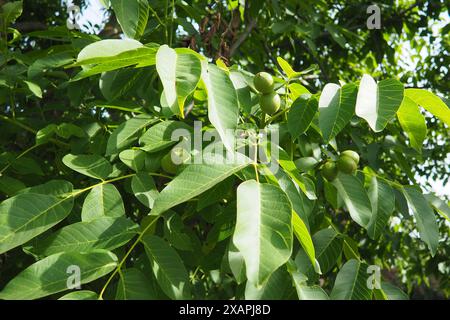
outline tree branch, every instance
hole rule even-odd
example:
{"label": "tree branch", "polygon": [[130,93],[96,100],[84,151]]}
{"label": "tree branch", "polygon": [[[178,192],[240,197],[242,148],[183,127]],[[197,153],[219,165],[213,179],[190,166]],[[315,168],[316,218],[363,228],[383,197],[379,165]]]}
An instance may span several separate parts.
{"label": "tree branch", "polygon": [[256,20],[252,18],[246,27],[243,32],[233,44],[231,47],[230,52],[230,57],[233,56],[236,51],[239,47],[245,40],[256,26],[257,22]]}

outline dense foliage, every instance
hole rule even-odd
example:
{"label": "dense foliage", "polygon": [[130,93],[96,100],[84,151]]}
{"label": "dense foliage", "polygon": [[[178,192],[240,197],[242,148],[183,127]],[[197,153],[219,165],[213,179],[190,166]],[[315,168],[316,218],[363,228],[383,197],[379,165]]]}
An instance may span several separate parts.
{"label": "dense foliage", "polygon": [[[449,25],[442,25],[437,35],[435,23],[450,10],[443,1],[383,1],[381,29],[367,29],[366,5],[348,4],[344,1],[181,1],[105,0],[104,25],[84,27],[85,31],[67,30],[65,8],[53,1],[0,1],[0,129],[0,299],[64,298],[69,299],[371,299],[440,298],[450,296],[449,231],[450,210],[447,199],[430,193],[429,180],[438,180],[449,188],[450,111],[448,101]],[[87,11],[86,3],[74,1]]]}

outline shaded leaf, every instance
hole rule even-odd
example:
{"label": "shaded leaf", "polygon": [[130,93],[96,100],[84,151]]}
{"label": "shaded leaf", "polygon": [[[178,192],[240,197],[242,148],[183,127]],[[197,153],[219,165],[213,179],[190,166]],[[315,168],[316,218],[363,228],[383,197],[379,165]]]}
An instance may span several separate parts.
{"label": "shaded leaf", "polygon": [[68,216],[73,206],[73,197],[60,199],[54,196],[34,193],[26,193],[15,196],[4,201],[0,205],[0,253],[5,252],[26,242],[49,229]]}
{"label": "shaded leaf", "polygon": [[88,283],[109,273],[117,267],[117,258],[113,253],[103,250],[87,253],[79,253],[75,252],[54,254],[33,264],[21,272],[4,287],[0,293],[0,299],[17,300],[15,299],[26,300],[35,299],[47,296],[56,293],[68,290],[68,284],[70,284],[70,275],[73,274],[72,268],[75,266],[79,268],[80,275],[79,279],[82,284]]}
{"label": "shaded leaf", "polygon": [[116,300],[152,300],[157,299],[157,296],[152,285],[146,275],[138,269],[134,268],[129,268],[121,271],[120,275],[120,279],[117,288],[116,296]]}
{"label": "shaded leaf", "polygon": [[191,299],[190,290],[189,277],[183,262],[176,251],[164,240],[154,235],[147,235],[142,238],[142,242],[145,248],[146,252],[151,264],[154,275],[159,285],[165,294],[172,299]]}
{"label": "shaded leaf", "polygon": [[395,206],[395,195],[393,189],[384,181],[375,177],[371,177],[369,189],[368,194],[372,207],[372,215],[369,223],[367,227],[367,231],[369,235],[372,239],[376,239],[380,237],[386,226],[388,222],[389,218],[394,210]]}
{"label": "shaded leaf", "polygon": [[248,159],[237,159],[237,161],[233,163],[218,163],[190,164],[164,188],[156,199],[154,205],[152,212],[152,215],[158,215],[167,210],[196,196],[211,188],[212,187],[238,171],[246,167],[249,163]]}
{"label": "shaded leaf", "polygon": [[110,136],[107,143],[106,151],[106,155],[111,155],[120,151],[124,149],[134,142],[138,137],[139,132],[149,125],[157,121],[148,115],[142,114],[128,120],[117,127]]}
{"label": "shaded leaf", "polygon": [[364,263],[352,259],[346,262],[337,275],[334,286],[331,293],[331,299],[336,300],[371,300],[371,291],[367,285],[368,276],[367,270],[368,266]]}
{"label": "shaded leaf", "polygon": [[131,183],[131,187],[134,194],[139,201],[143,204],[149,208],[153,208],[154,202],[157,197],[158,197],[159,193],[154,182],[153,178],[150,174],[143,172],[137,174],[132,178]]}
{"label": "shaded leaf", "polygon": [[413,213],[416,220],[416,224],[421,238],[427,245],[433,257],[437,250],[438,245],[439,241],[439,231],[435,216],[433,210],[423,195],[419,190],[412,186],[403,186],[402,191],[408,203],[408,207]]}
{"label": "shaded leaf", "polygon": [[316,98],[311,98],[306,95],[302,95],[297,98],[292,104],[289,111],[287,121],[289,131],[291,134],[293,139],[297,138],[301,134],[307,131],[318,109],[318,102]]}
{"label": "shaded leaf", "polygon": [[68,154],[63,157],[62,161],[67,167],[84,175],[94,178],[104,180],[111,174],[113,169],[111,164],[103,157],[98,155],[92,155],[84,154],[80,155]]}
{"label": "shaded leaf", "polygon": [[332,182],[338,191],[339,195],[344,202],[353,220],[366,229],[370,221],[372,214],[372,207],[368,195],[361,182],[358,178],[352,175],[345,174],[339,173],[337,178]]}
{"label": "shaded leaf", "polygon": [[86,222],[94,220],[98,218],[107,217],[121,217],[125,215],[125,211],[121,195],[114,185],[110,184],[100,184],[92,189],[86,197],[83,205],[81,215],[82,221]]}
{"label": "shaded leaf", "polygon": [[411,146],[419,152],[421,152],[423,142],[426,138],[427,130],[426,122],[424,116],[420,112],[418,105],[409,98],[405,96],[400,107],[397,112],[397,116],[399,120],[400,124],[403,129],[408,135],[410,142]]}
{"label": "shaded leaf", "polygon": [[36,242],[31,250],[34,254],[47,256],[61,252],[89,252],[98,249],[113,250],[125,244],[137,234],[138,226],[130,220],[124,217],[115,218],[107,217],[103,217],[87,222],[79,222],[64,227],[47,237]]}

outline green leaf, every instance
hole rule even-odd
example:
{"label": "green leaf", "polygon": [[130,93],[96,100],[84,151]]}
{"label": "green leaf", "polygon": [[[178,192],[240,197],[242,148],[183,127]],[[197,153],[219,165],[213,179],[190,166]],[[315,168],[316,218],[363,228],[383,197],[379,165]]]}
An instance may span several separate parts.
{"label": "green leaf", "polygon": [[158,298],[154,290],[153,286],[147,276],[138,269],[134,268],[130,268],[124,270],[120,272],[120,280],[117,287],[116,300],[154,300]]}
{"label": "green leaf", "polygon": [[71,81],[76,81],[101,73],[132,66],[136,68],[140,68],[156,64],[156,53],[159,46],[151,45],[144,46],[137,41],[131,40],[121,40],[111,39],[99,41],[87,46],[81,51],[75,64],[70,67],[78,66],[82,66],[83,70],[74,77]]}
{"label": "green leaf", "polygon": [[68,154],[61,159],[65,165],[73,170],[90,177],[103,180],[107,178],[111,174],[113,170],[112,166],[104,157],[97,155],[88,155],[86,154],[82,155],[78,155]]}
{"label": "green leaf", "polygon": [[324,88],[321,94],[318,105],[319,111],[319,126],[322,132],[324,140],[327,142],[334,138],[347,124],[351,119],[354,113],[356,98],[356,86],[353,84],[347,84],[341,87],[337,84],[329,83]]}
{"label": "green leaf", "polygon": [[425,118],[421,113],[417,104],[409,98],[405,96],[400,107],[397,112],[397,116],[401,126],[408,135],[410,142],[411,146],[419,152],[421,152],[422,148],[423,141],[425,140],[427,132],[427,127],[426,123]]}
{"label": "green leaf", "polygon": [[1,7],[2,11],[2,20],[0,24],[5,29],[19,17],[21,16],[23,9],[23,1],[13,1],[11,2],[6,3]]}
{"label": "green leaf", "polygon": [[284,72],[288,78],[290,78],[294,77],[299,73],[296,73],[287,61],[280,57],[277,57],[277,61],[281,68]]}
{"label": "green leaf", "polygon": [[339,195],[336,188],[333,184],[329,182],[324,179],[323,181],[324,183],[324,193],[326,201],[332,206],[335,210],[341,208],[343,204],[342,199]]}
{"label": "green leaf", "polygon": [[307,131],[318,109],[318,102],[316,98],[311,98],[307,95],[302,95],[297,98],[292,104],[290,110],[288,114],[287,122],[289,131],[293,139],[297,138],[301,134]]}
{"label": "green leaf", "polygon": [[320,286],[314,285],[309,287],[306,282],[307,278],[305,275],[297,271],[292,272],[292,278],[299,300],[330,300],[327,294]]}
{"label": "green leaf", "polygon": [[344,36],[339,32],[339,28],[334,26],[333,24],[326,23],[325,26],[326,30],[328,31],[335,42],[339,44],[339,46],[340,46],[345,49],[346,47],[347,42]]}
{"label": "green leaf", "polygon": [[139,142],[142,146],[141,149],[147,152],[153,153],[164,149],[178,142],[181,137],[190,137],[192,133],[192,128],[184,122],[178,121],[172,121],[168,120],[159,123],[151,127],[140,137]]}
{"label": "green leaf", "polygon": [[268,280],[264,284],[257,286],[251,282],[247,281],[245,289],[245,300],[281,300],[286,298],[286,294],[291,287],[291,284],[289,280],[289,275],[285,267],[279,267],[276,271],[272,273]]}
{"label": "green leaf", "polygon": [[57,125],[55,124],[50,124],[45,127],[39,130],[36,134],[36,145],[47,143],[54,135],[57,128]]}
{"label": "green leaf", "polygon": [[30,79],[35,78],[47,71],[47,70],[60,67],[68,64],[74,61],[74,51],[72,50],[58,51],[50,49],[48,55],[36,60],[29,66],[28,71],[28,76]]}
{"label": "green leaf", "polygon": [[81,291],[77,291],[71,292],[65,295],[58,299],[59,300],[96,300],[98,299],[98,295],[95,292],[87,290],[79,290]]}
{"label": "green leaf", "polygon": [[412,186],[403,186],[402,191],[408,203],[409,208],[413,213],[416,220],[417,227],[421,238],[427,245],[433,257],[437,251],[439,240],[439,231],[435,215],[431,207],[423,195],[419,190]]}
{"label": "green leaf", "polygon": [[73,206],[73,198],[71,197],[60,199],[54,196],[34,193],[26,193],[15,196],[4,201],[0,205],[0,253],[3,253],[28,241],[49,229],[68,216]]}
{"label": "green leaf", "polygon": [[84,138],[86,135],[85,131],[81,128],[71,123],[62,123],[56,127],[55,132],[58,136],[64,138],[64,139],[68,139],[73,136],[80,138]]}
{"label": "green leaf", "polygon": [[229,265],[233,275],[235,279],[238,284],[242,284],[246,280],[245,261],[243,256],[236,247],[233,242],[234,241],[230,241],[229,246],[228,253],[228,257],[227,255]]}
{"label": "green leaf", "polygon": [[388,300],[409,300],[409,298],[407,294],[397,287],[389,283],[385,282],[381,282],[381,289],[384,293],[387,296]]}
{"label": "green leaf", "polygon": [[39,85],[36,84],[36,83],[29,81],[23,80],[23,81],[27,87],[30,92],[37,97],[42,99],[42,90]]}
{"label": "green leaf", "polygon": [[246,167],[249,163],[248,159],[239,159],[233,163],[208,163],[206,160],[204,164],[190,164],[164,188],[156,199],[151,214],[154,215],[159,215],[165,211],[198,195],[204,192],[233,174]]}
{"label": "green leaf", "polygon": [[394,117],[403,99],[404,88],[402,83],[394,79],[390,79],[382,80],[377,84],[373,78],[369,75],[365,74],[362,78],[360,84],[355,109],[356,115],[366,120],[373,131],[378,132],[382,131],[390,120]]}
{"label": "green leaf", "polygon": [[21,181],[11,177],[3,175],[1,175],[0,178],[0,192],[1,192],[9,196],[13,196],[14,195],[26,187]]}
{"label": "green leaf", "polygon": [[130,38],[139,39],[143,34],[145,30],[149,16],[149,4],[147,0],[110,0],[113,9],[117,19],[125,35]]}
{"label": "green leaf", "polygon": [[58,197],[65,197],[69,195],[73,190],[73,186],[70,182],[63,180],[51,180],[46,183],[34,186],[21,190],[20,189],[20,194],[29,193],[33,193],[47,195],[52,195]]}
{"label": "green leaf", "polygon": [[236,91],[239,103],[240,110],[250,115],[253,104],[254,106],[254,101],[252,101],[251,92],[250,88],[249,83],[251,83],[251,79],[248,74],[237,70],[230,70],[230,78],[232,81]]}
{"label": "green leaf", "polygon": [[148,115],[142,114],[128,120],[119,125],[113,132],[110,136],[107,143],[106,152],[106,156],[111,155],[119,152],[126,148],[131,144],[137,139],[140,132],[147,126],[157,121]]}
{"label": "green leaf", "polygon": [[285,192],[289,199],[291,203],[293,210],[302,220],[309,230],[309,218],[316,201],[308,199],[306,195],[301,191],[299,185],[291,179],[289,175],[282,170],[276,170],[275,177],[276,181],[281,189]]}
{"label": "green leaf", "polygon": [[159,193],[154,182],[153,178],[150,174],[143,172],[137,174],[132,178],[131,183],[131,187],[134,194],[139,201],[143,204],[149,208],[153,208],[154,202],[157,197],[158,197]]}
{"label": "green leaf", "polygon": [[331,228],[327,228],[321,230],[314,234],[312,238],[315,248],[316,258],[320,266],[321,272],[325,274],[331,270],[335,265],[338,259],[342,252],[343,240],[335,230]]}
{"label": "green leaf", "polygon": [[372,214],[372,209],[370,201],[366,191],[360,180],[356,177],[352,175],[345,174],[339,173],[337,178],[332,182],[338,191],[339,196],[341,197],[345,204],[353,220],[361,226],[365,228],[367,227],[370,221]]}
{"label": "green leaf", "polygon": [[433,194],[425,194],[424,196],[432,207],[443,217],[447,220],[450,221],[450,208],[448,204]]}
{"label": "green leaf", "polygon": [[125,68],[106,72],[102,74],[100,78],[99,85],[102,95],[109,101],[114,101],[130,92],[138,86],[142,80],[144,75],[147,71],[144,69],[137,69]]}
{"label": "green leaf", "polygon": [[292,252],[292,244],[293,240],[292,229],[292,211],[290,203],[287,197],[282,190],[273,185],[267,184],[261,184],[253,180],[248,180],[240,184],[237,190],[237,218],[236,225],[233,237],[233,242],[243,256],[245,261],[247,278],[248,280],[258,286],[262,284],[269,278],[271,274],[288,260]]}
{"label": "green leaf", "polygon": [[172,299],[191,299],[190,286],[188,274],[183,262],[177,252],[164,240],[154,235],[147,235],[143,237],[142,241],[151,264],[154,275],[163,292]]}
{"label": "green leaf", "polygon": [[450,127],[450,108],[437,96],[431,92],[423,89],[416,89],[413,88],[405,90],[405,96],[424,108],[442,121]]}
{"label": "green leaf", "polygon": [[370,185],[369,187],[368,194],[372,207],[372,215],[369,223],[367,227],[367,231],[369,235],[372,239],[376,239],[380,237],[383,231],[388,222],[389,218],[394,210],[395,206],[395,197],[394,190],[384,181],[373,176],[370,181]]}
{"label": "green leaf", "polygon": [[233,190],[234,184],[234,180],[231,176],[230,178],[226,179],[220,183],[217,184],[213,187],[202,194],[199,198],[196,209],[199,211],[224,199],[225,199],[230,192],[230,190]]}
{"label": "green leaf", "polygon": [[237,127],[239,114],[239,105],[236,91],[229,76],[225,71],[214,65],[202,61],[202,74],[201,76],[206,88],[208,95],[208,117],[211,123],[215,127],[228,151],[234,150],[235,137],[234,136],[234,130]]}
{"label": "green leaf", "polygon": [[79,268],[79,276],[80,284],[85,284],[97,279],[109,273],[117,267],[117,258],[113,253],[103,250],[99,250],[88,253],[81,253],[75,252],[54,254],[31,265],[20,273],[6,285],[0,293],[0,299],[15,300],[27,300],[41,298],[56,293],[68,290],[68,285],[71,285],[70,276],[77,275],[70,270],[75,266]]}
{"label": "green leaf", "polygon": [[76,65],[90,65],[99,63],[105,61],[105,59],[113,59],[118,55],[122,53],[143,47],[143,44],[138,41],[129,39],[108,39],[95,42],[86,46],[79,52]]}
{"label": "green leaf", "polygon": [[137,149],[128,149],[123,151],[119,154],[119,156],[120,160],[126,165],[133,170],[137,172],[143,170],[145,166],[145,162],[147,155],[144,151]]}
{"label": "green leaf", "polygon": [[36,242],[30,251],[39,256],[47,256],[61,252],[89,252],[98,249],[112,250],[122,246],[130,240],[137,234],[138,226],[130,220],[124,217],[115,218],[109,217],[103,217],[87,222],[80,222],[69,225],[60,229],[49,236]]}
{"label": "green leaf", "polygon": [[367,270],[368,266],[364,263],[352,259],[346,262],[337,275],[334,286],[331,293],[331,299],[336,300],[371,300],[371,291],[366,284],[369,277]]}
{"label": "green leaf", "polygon": [[302,219],[295,213],[292,216],[292,220],[293,232],[297,239],[300,243],[302,247],[310,259],[313,266],[314,266],[317,273],[321,273],[320,264],[316,260],[315,254],[315,250],[312,239],[306,226]]}
{"label": "green leaf", "polygon": [[317,199],[314,182],[311,179],[304,175],[300,175],[296,166],[294,162],[290,158],[286,151],[279,147],[278,147],[278,156],[276,159],[280,165],[289,176],[306,196],[310,200],[315,200]]}
{"label": "green leaf", "polygon": [[[182,219],[180,215],[175,212],[170,210],[164,216],[164,238],[175,248],[179,250],[188,251],[193,251],[192,241],[189,236],[185,231],[185,226]],[[208,238],[213,231],[213,229],[208,233]],[[216,220],[216,223],[220,222]]]}
{"label": "green leaf", "polygon": [[156,56],[156,68],[163,85],[165,98],[173,113],[179,115],[184,118],[184,107],[187,97],[193,93],[200,79],[201,73],[201,64],[199,59],[194,54],[178,53],[166,45],[162,45],[159,49]]}
{"label": "green leaf", "polygon": [[42,171],[40,163],[35,160],[35,159],[23,156],[19,158],[17,158],[11,163],[11,167],[17,172],[23,175],[28,175],[26,174],[35,175],[44,175],[43,171]]}
{"label": "green leaf", "polygon": [[294,101],[300,97],[301,95],[308,94],[308,95],[311,94],[309,90],[305,87],[302,85],[298,83],[290,83],[288,86],[290,93],[290,98]]}
{"label": "green leaf", "polygon": [[86,197],[83,204],[81,215],[82,221],[85,222],[93,221],[93,220],[104,217],[121,217],[125,215],[125,211],[123,203],[122,198],[119,192],[113,184],[100,184],[92,189]]}

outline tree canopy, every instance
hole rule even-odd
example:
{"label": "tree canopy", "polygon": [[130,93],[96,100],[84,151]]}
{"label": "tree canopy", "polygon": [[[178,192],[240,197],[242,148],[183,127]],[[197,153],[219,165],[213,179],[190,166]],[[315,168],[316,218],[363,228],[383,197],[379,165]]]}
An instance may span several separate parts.
{"label": "tree canopy", "polygon": [[[450,122],[449,77],[450,25],[448,1],[380,1],[374,10],[358,2],[277,0],[255,1],[114,0],[72,1],[81,9],[70,13],[82,30],[69,28],[67,6],[57,1],[0,1],[0,275],[1,299],[192,299],[368,299],[449,298],[450,293],[449,236]],[[368,19],[379,12],[380,28],[369,28]],[[216,147],[235,157],[230,161],[210,151]],[[76,281],[77,267],[81,289],[69,286],[69,279]],[[171,138],[177,131],[186,133],[180,141]],[[204,139],[208,132],[219,139]],[[432,186],[436,181],[443,186],[438,190]]]}

